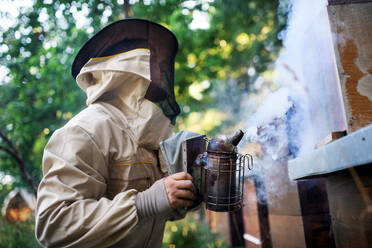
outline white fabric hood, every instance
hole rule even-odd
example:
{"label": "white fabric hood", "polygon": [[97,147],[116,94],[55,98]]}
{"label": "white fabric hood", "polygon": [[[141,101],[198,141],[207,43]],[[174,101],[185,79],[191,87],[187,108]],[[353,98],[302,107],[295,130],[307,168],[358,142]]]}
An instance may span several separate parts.
{"label": "white fabric hood", "polygon": [[87,95],[87,105],[93,104],[97,101],[102,101],[107,102],[115,106],[123,113],[123,118],[131,130],[128,130],[139,145],[152,149],[159,149],[159,143],[173,134],[173,126],[170,121],[156,104],[144,98],[150,83],[150,51],[147,49],[136,49],[130,51],[111,56],[98,58],[93,58],[88,61],[81,70],[76,79],[78,85]]}

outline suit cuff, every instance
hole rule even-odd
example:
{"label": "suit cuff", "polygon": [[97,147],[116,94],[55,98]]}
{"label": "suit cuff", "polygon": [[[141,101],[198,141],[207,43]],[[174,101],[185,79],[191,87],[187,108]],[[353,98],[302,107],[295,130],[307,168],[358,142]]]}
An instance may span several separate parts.
{"label": "suit cuff", "polygon": [[140,219],[152,216],[162,215],[166,215],[170,214],[173,210],[170,205],[166,191],[164,183],[164,178],[157,181],[148,189],[142,192],[137,193],[136,202],[137,214]]}

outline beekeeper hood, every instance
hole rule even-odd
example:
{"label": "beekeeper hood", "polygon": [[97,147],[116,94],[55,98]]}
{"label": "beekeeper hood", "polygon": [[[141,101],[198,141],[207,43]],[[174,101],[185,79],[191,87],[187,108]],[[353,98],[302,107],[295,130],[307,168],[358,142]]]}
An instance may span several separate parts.
{"label": "beekeeper hood", "polygon": [[[72,65],[72,75],[76,80],[78,84],[87,94],[87,105],[91,104],[99,100],[111,102],[123,112],[134,136],[140,145],[157,146],[160,141],[168,137],[171,133],[176,116],[181,112],[175,99],[174,90],[174,60],[178,47],[177,39],[169,30],[158,24],[146,20],[136,19],[126,19],[111,24],[107,26],[91,38],[79,51]],[[156,135],[148,135],[152,133],[156,130]]]}

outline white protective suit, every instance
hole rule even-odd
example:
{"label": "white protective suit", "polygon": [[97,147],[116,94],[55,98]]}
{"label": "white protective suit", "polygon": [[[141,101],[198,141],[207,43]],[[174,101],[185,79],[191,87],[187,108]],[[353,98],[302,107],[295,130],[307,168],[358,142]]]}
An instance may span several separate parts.
{"label": "white protective suit", "polygon": [[[78,85],[87,93],[87,101],[88,107],[73,118],[63,127],[54,133],[45,148],[43,160],[43,178],[39,187],[36,214],[36,235],[41,244],[48,247],[161,247],[165,222],[174,214],[169,204],[162,178],[167,174],[166,167],[161,156],[157,156],[159,148],[159,142],[169,137],[174,131],[170,121],[155,104],[144,98],[145,94],[150,82],[150,51],[146,49],[136,49],[131,51],[112,56],[91,59],[82,69],[77,78]],[[156,197],[157,204],[151,205],[155,200],[150,197]],[[148,193],[145,198],[138,195]]]}

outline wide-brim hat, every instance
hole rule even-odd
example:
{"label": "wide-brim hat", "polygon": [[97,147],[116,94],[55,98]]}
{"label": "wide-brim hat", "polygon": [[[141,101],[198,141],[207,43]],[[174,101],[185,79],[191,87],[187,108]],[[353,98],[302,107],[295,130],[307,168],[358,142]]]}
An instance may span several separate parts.
{"label": "wide-brim hat", "polygon": [[127,48],[123,47],[122,51],[138,48],[148,48],[152,54],[156,54],[157,60],[162,61],[164,57],[166,61],[170,58],[174,58],[178,49],[178,42],[176,36],[169,30],[163,26],[154,22],[148,20],[135,18],[130,18],[117,21],[106,26],[87,41],[79,51],[73,62],[71,71],[72,75],[75,79],[84,65],[92,58],[104,56],[107,56],[107,50],[127,40],[137,40],[143,42],[138,42],[138,47],[132,45]]}
{"label": "wide-brim hat", "polygon": [[150,50],[150,72],[151,82],[145,96],[145,98],[155,103],[162,109],[164,114],[174,123],[176,116],[180,113],[180,109],[176,101],[174,91],[174,61],[178,48],[178,42],[176,36],[169,30],[163,26],[148,20],[132,18],[134,19],[125,19],[117,21],[105,27],[87,41],[79,51],[73,62],[71,71],[72,75],[75,79],[84,65],[92,58],[103,57],[109,56],[125,52],[139,48],[146,48]]}

